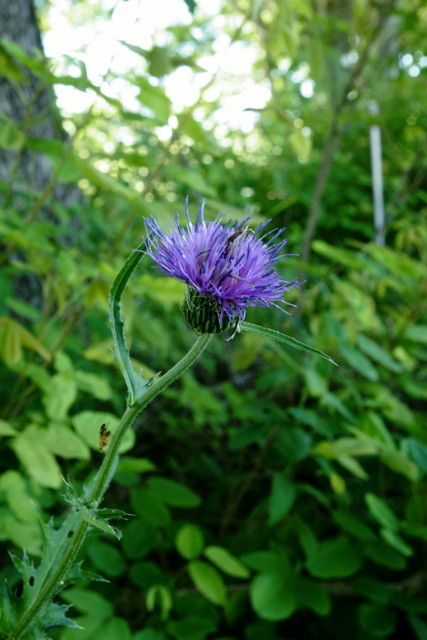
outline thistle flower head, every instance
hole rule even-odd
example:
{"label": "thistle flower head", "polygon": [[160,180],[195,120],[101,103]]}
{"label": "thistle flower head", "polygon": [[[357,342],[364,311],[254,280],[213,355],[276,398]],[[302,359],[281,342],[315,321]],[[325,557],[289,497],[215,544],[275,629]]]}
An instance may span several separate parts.
{"label": "thistle flower head", "polygon": [[199,209],[195,224],[191,222],[186,201],[187,227],[182,227],[177,217],[169,234],[165,234],[159,227],[155,219],[144,219],[148,238],[146,251],[163,273],[176,278],[187,285],[187,293],[183,308],[185,318],[197,333],[216,333],[234,325],[236,329],[245,318],[247,307],[256,306],[266,307],[275,306],[286,312],[283,305],[291,304],[283,300],[284,293],[298,284],[296,280],[284,281],[274,268],[286,243],[286,239],[280,239],[283,230],[261,234],[269,220],[253,231],[247,225],[249,217],[240,222],[229,221],[223,225],[221,213],[214,221],[206,222],[204,218],[204,201]]}

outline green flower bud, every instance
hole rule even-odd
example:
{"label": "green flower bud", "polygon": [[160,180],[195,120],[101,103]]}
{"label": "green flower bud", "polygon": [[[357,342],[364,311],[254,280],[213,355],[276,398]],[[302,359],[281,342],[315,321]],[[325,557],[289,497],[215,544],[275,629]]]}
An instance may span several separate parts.
{"label": "green flower bud", "polygon": [[194,287],[187,286],[186,294],[182,309],[184,317],[188,324],[197,334],[212,333],[219,333],[227,329],[236,324],[236,319],[230,321],[224,313],[220,321],[221,305],[213,297],[200,294]]}

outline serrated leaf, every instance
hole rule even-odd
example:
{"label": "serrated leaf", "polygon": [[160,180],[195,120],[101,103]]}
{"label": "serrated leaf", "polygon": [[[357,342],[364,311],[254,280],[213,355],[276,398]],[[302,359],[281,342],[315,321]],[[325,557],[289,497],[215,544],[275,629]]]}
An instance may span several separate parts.
{"label": "serrated leaf", "polygon": [[59,604],[49,602],[44,613],[42,621],[43,627],[48,628],[52,626],[59,626],[77,629],[82,629],[82,627],[75,622],[66,615],[71,605]]}

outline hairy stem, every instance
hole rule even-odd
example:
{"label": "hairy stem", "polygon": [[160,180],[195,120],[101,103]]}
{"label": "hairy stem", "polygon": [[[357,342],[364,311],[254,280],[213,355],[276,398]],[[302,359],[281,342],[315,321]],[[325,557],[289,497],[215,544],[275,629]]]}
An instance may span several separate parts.
{"label": "hairy stem", "polygon": [[[200,356],[212,338],[212,334],[203,334],[198,338],[189,351],[179,362],[148,388],[133,406],[127,407],[112,437],[104,459],[88,497],[87,502],[94,507],[98,506],[110,483],[118,456],[121,443],[127,430],[148,404],[186,371]],[[65,578],[68,571],[73,564],[87,535],[90,525],[82,516],[75,512],[71,514],[72,526],[68,527],[73,532],[62,552],[54,554],[54,559],[46,573],[46,578],[40,586],[28,608],[23,615],[9,638],[13,640],[23,640],[28,630],[43,610],[45,605],[60,587]]]}

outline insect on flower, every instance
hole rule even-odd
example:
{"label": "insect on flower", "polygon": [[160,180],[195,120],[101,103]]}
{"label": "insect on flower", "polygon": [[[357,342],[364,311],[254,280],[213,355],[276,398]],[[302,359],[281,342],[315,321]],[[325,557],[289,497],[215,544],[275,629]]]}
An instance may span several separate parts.
{"label": "insect on flower", "polygon": [[283,230],[276,230],[262,234],[269,220],[252,230],[247,224],[249,217],[240,222],[229,221],[222,225],[223,214],[219,215],[214,221],[205,222],[203,201],[194,224],[190,220],[187,198],[185,209],[187,225],[182,227],[177,216],[169,235],[162,231],[154,218],[144,220],[148,236],[146,253],[151,257],[162,272],[183,282],[188,286],[183,308],[184,317],[196,333],[218,333],[230,327],[237,331],[246,316],[247,308],[253,306],[269,307],[275,306],[286,312],[284,305],[291,305],[283,299],[285,292],[300,285],[297,280],[285,281],[273,267],[283,255],[282,251],[287,241],[281,237]]}
{"label": "insect on flower", "polygon": [[101,453],[105,453],[107,447],[110,439],[111,433],[111,431],[107,429],[106,424],[103,424],[100,429],[99,440],[99,450]]}

